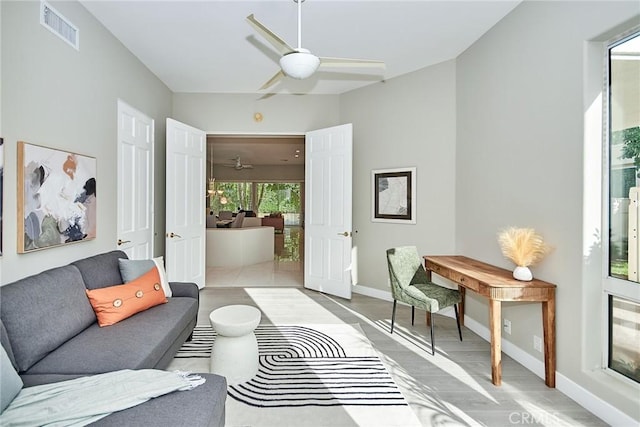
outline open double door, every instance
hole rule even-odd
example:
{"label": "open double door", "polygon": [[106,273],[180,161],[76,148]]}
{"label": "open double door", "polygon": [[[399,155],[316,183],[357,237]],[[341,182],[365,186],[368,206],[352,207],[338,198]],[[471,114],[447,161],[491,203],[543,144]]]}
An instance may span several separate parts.
{"label": "open double door", "polygon": [[[352,192],[352,126],[348,124],[309,132],[305,136],[306,167],[305,178],[305,262],[304,287],[345,298],[351,298],[351,268],[352,246],[351,230]],[[165,263],[169,280],[194,282],[202,289],[205,284],[206,237],[205,232],[205,181],[206,137],[205,132],[172,119],[166,119],[166,194]],[[119,102],[118,115],[118,245],[131,259],[153,258],[154,223],[153,216],[153,121],[125,104]]]}

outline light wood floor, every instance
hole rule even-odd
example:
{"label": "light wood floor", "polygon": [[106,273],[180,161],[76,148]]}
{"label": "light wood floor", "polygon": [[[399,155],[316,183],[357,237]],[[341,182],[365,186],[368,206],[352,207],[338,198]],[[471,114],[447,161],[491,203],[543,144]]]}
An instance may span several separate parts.
{"label": "light wood floor", "polygon": [[359,324],[387,366],[411,407],[424,426],[441,425],[474,425],[495,426],[528,425],[561,426],[605,426],[604,422],[557,390],[547,388],[543,380],[503,353],[502,361],[502,387],[496,387],[491,383],[490,344],[468,329],[463,328],[463,341],[459,342],[454,318],[435,315],[436,356],[430,355],[429,330],[425,324],[424,312],[416,311],[415,327],[411,325],[410,308],[399,304],[394,335],[389,334],[392,303],[357,294],[349,301],[302,288],[302,258],[288,254],[279,260],[256,267],[230,271],[222,269],[207,270],[207,286],[201,290],[201,301],[198,324],[208,324],[208,315],[213,309],[230,304],[248,304],[262,309],[262,324],[321,324],[332,323]]}

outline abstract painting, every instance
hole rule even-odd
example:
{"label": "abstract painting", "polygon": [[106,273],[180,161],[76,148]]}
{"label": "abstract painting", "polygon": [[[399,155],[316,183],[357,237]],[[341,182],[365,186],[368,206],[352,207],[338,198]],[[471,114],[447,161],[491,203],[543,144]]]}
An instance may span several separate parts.
{"label": "abstract painting", "polygon": [[416,224],[416,167],[408,168],[373,170],[372,175],[373,204],[372,221],[377,222],[387,222],[411,224]]}
{"label": "abstract painting", "polygon": [[78,154],[31,144],[20,141],[18,147],[18,252],[23,253],[96,238],[96,159]]}

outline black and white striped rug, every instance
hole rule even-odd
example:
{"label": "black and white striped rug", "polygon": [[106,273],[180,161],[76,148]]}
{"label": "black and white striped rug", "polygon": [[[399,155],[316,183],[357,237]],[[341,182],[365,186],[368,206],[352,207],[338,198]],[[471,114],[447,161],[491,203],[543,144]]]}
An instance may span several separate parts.
{"label": "black and white striped rug", "polygon": [[[367,424],[358,423],[354,425],[376,425],[375,418],[384,413],[386,420],[382,425],[416,425],[417,420],[391,376],[366,337],[358,325],[328,324],[324,325],[285,326],[261,325],[255,330],[259,351],[259,370],[257,375],[247,382],[228,387],[228,395],[234,399],[227,399],[227,418],[240,418],[237,425],[271,425],[263,418],[268,415],[263,411],[252,416],[250,408],[272,408],[277,411],[278,417],[283,417],[289,409],[305,407],[305,414],[312,408],[336,408],[334,412],[344,415],[346,407],[351,420],[363,417]],[[209,358],[215,334],[209,326],[197,326],[192,341],[185,343],[175,358]],[[320,420],[316,418],[314,422],[297,420],[294,425],[319,425]],[[329,415],[325,411],[320,417]]]}

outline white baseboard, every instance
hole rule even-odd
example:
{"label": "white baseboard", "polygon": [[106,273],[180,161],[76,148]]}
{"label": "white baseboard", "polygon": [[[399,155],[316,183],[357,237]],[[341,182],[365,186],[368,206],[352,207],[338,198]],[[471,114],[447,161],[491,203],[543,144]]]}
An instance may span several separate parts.
{"label": "white baseboard", "polygon": [[[560,373],[556,372],[556,388],[561,392],[604,421],[611,426],[638,426],[638,421],[606,402]],[[502,351],[539,377],[544,380],[544,363],[502,337]],[[359,285],[355,285],[352,292],[391,302],[393,299],[390,292]],[[490,333],[488,328],[466,315],[464,321],[466,327],[487,341],[490,341]],[[454,317],[453,309],[444,309],[440,314]]]}
{"label": "white baseboard", "polygon": [[390,291],[385,291],[364,286],[360,285],[354,285],[351,290],[355,293],[367,296],[378,299],[392,302],[393,300],[392,296]]}

